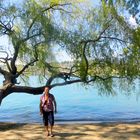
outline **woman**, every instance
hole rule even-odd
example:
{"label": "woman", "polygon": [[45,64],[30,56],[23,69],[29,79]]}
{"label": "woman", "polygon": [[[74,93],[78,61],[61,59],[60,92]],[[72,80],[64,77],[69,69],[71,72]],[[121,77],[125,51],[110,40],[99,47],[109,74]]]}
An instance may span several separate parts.
{"label": "woman", "polygon": [[[45,128],[46,126],[47,136],[51,136],[51,137],[55,136],[53,134],[54,118],[54,111],[56,114],[57,110],[57,107],[55,97],[51,94],[49,92],[50,88],[49,87],[45,87],[43,94],[40,99],[40,114],[43,115],[43,121]],[[50,132],[49,129],[48,124],[50,127]]]}

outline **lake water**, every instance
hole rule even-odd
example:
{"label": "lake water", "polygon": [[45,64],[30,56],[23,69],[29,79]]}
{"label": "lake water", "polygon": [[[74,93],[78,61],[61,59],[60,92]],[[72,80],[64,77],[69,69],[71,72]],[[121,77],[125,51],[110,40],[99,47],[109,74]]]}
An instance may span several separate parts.
{"label": "lake water", "polygon": [[[140,121],[140,98],[138,98],[139,88],[138,86],[136,92],[132,93],[131,95],[127,96],[121,93],[115,96],[102,96],[98,95],[98,90],[90,86],[87,90],[83,86],[76,84],[60,87],[57,87],[51,90],[51,93],[55,96],[57,103],[58,108],[58,112],[55,116],[55,118],[56,122],[60,123],[79,122],[114,122],[121,122]],[[42,123],[42,118],[39,113],[39,104],[40,96],[42,95],[32,95],[21,93],[13,93],[4,99],[1,106],[0,107],[0,122],[4,122],[35,123]],[[30,83],[34,86],[38,85],[40,84],[35,82],[37,82],[33,76],[30,81]],[[0,79],[2,79],[1,76]],[[139,85],[138,83],[137,86]]]}

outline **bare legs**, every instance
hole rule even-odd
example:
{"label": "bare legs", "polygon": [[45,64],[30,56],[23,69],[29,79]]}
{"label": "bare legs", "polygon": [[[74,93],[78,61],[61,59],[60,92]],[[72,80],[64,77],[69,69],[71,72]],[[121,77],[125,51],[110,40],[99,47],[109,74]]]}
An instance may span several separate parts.
{"label": "bare legs", "polygon": [[49,132],[48,125],[44,126],[46,127],[46,131],[48,137],[49,136]]}
{"label": "bare legs", "polygon": [[53,130],[52,132],[53,128],[53,125],[51,125],[50,128],[50,134],[53,138],[54,134],[53,136]]}
{"label": "bare legs", "polygon": [[[54,116],[52,111],[50,112],[44,112],[43,119],[46,130],[47,136],[49,136],[53,137],[54,136],[53,133],[54,120]],[[49,131],[49,129],[50,129],[50,130]]]}
{"label": "bare legs", "polygon": [[50,126],[50,132],[49,129],[48,125],[44,126],[46,127],[46,132],[48,137],[49,136],[53,137],[54,136],[53,133],[53,125]]}

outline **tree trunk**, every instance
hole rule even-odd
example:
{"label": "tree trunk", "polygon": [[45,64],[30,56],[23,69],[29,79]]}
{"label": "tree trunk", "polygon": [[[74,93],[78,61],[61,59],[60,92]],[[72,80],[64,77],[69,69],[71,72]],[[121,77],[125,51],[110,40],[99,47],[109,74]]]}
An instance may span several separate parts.
{"label": "tree trunk", "polygon": [[9,87],[8,86],[1,89],[0,90],[0,105],[1,105],[3,98],[4,98],[10,94],[12,92],[9,92]]}
{"label": "tree trunk", "polygon": [[10,84],[10,85],[18,83],[17,82],[16,77],[14,75],[10,74],[5,74],[7,75],[4,75],[5,80],[3,82],[3,86],[6,86]]}
{"label": "tree trunk", "polygon": [[8,87],[5,86],[4,88],[0,89],[0,106],[1,104],[3,99],[7,96],[12,93],[20,93],[18,94],[22,93],[26,93],[36,95],[42,94],[44,90],[44,87],[46,86],[38,87],[34,87],[22,86],[10,85],[10,84],[6,86]]}

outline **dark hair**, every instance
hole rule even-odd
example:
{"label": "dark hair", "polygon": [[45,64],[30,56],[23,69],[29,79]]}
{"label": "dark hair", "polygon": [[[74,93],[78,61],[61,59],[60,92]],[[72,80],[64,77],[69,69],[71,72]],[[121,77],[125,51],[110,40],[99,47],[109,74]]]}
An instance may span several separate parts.
{"label": "dark hair", "polygon": [[51,87],[49,86],[45,86],[44,90],[46,88],[51,89]]}

